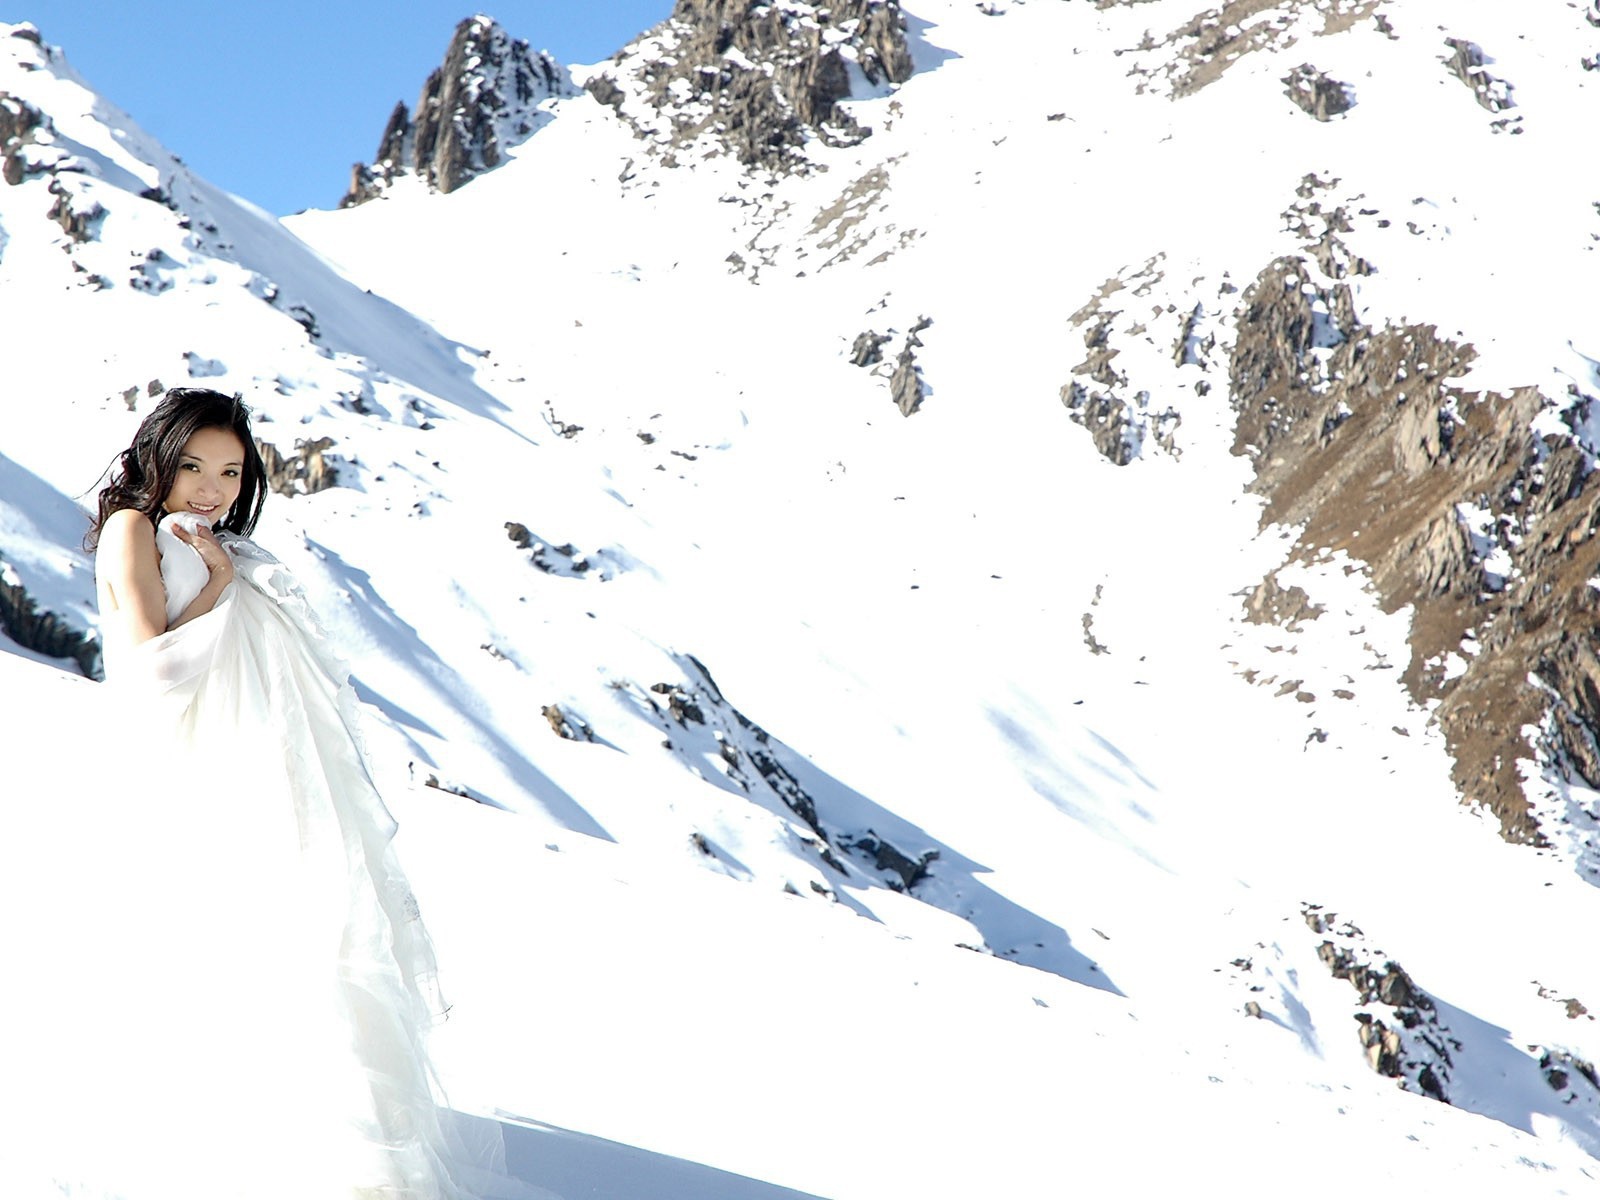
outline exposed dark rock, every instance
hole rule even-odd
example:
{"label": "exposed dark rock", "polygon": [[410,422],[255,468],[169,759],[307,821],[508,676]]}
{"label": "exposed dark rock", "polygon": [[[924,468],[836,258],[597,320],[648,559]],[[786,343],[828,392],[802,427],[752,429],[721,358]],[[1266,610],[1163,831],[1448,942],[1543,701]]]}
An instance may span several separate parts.
{"label": "exposed dark rock", "polygon": [[927,877],[930,865],[939,858],[938,850],[928,849],[914,859],[869,830],[851,840],[841,840],[841,848],[869,856],[875,869],[881,873],[892,874],[897,882],[890,882],[896,890],[909,891]]}
{"label": "exposed dark rock", "polygon": [[[678,0],[670,19],[652,32],[662,45],[647,56],[621,61],[638,75],[644,100],[655,110],[661,130],[679,147],[708,134],[746,165],[784,171],[803,168],[805,142],[816,137],[828,144],[853,144],[871,134],[838,105],[851,95],[849,62],[855,62],[870,83],[906,81],[913,70],[898,0],[839,0],[831,6],[801,13],[759,0]],[[614,77],[599,75],[586,84],[592,96],[624,115],[623,95]],[[629,119],[640,137],[655,138],[637,113]]]}
{"label": "exposed dark rock", "polygon": [[882,361],[881,346],[891,340],[890,335],[881,335],[869,330],[858,335],[853,344],[850,358],[851,364],[860,367],[867,367]]}
{"label": "exposed dark rock", "polygon": [[1545,1048],[1541,1051],[1540,1068],[1552,1089],[1559,1092],[1566,1091],[1580,1079],[1588,1085],[1585,1089],[1591,1099],[1600,1091],[1600,1078],[1593,1063],[1578,1057],[1567,1051]]}
{"label": "exposed dark rock", "polygon": [[13,29],[10,36],[29,41],[37,45],[43,45],[41,36],[37,28],[29,24],[25,23]]}
{"label": "exposed dark rock", "polygon": [[1460,1051],[1461,1045],[1441,1022],[1435,1002],[1398,964],[1368,950],[1361,930],[1349,922],[1336,926],[1337,917],[1314,904],[1303,908],[1304,919],[1312,932],[1332,936],[1318,945],[1318,955],[1335,979],[1347,980],[1358,993],[1358,1036],[1369,1064],[1375,1072],[1399,1080],[1402,1087],[1448,1103],[1447,1086],[1453,1063],[1452,1051]]}
{"label": "exposed dark rock", "polygon": [[47,124],[47,120],[41,112],[19,98],[0,91],[0,175],[8,185],[18,185],[29,171],[20,152],[23,147],[33,142],[36,132]]}
{"label": "exposed dark rock", "polygon": [[267,472],[268,485],[273,491],[286,496],[315,493],[337,485],[337,472],[331,457],[326,453],[335,443],[331,437],[310,440],[296,440],[294,455],[286,456],[273,444],[258,439],[257,443]]}
{"label": "exposed dark rock", "polygon": [[589,80],[585,86],[588,93],[603,105],[619,111],[626,95],[609,75],[598,75]]}
{"label": "exposed dark rock", "polygon": [[320,340],[320,328],[314,312],[304,305],[296,303],[284,311],[302,327],[313,342]]}
{"label": "exposed dark rock", "polygon": [[48,657],[74,660],[85,677],[98,678],[100,662],[100,644],[85,630],[74,628],[55,613],[40,608],[0,557],[0,629],[20,646]]}
{"label": "exposed dark rock", "polygon": [[541,712],[554,733],[563,740],[573,740],[594,741],[593,731],[586,722],[574,714],[566,712],[558,705],[551,704],[542,707]]}
{"label": "exposed dark rock", "polygon": [[1476,44],[1459,38],[1447,38],[1445,44],[1452,52],[1443,61],[1452,74],[1473,91],[1477,103],[1488,111],[1498,113],[1513,106],[1510,84],[1493,76],[1487,69],[1484,51]]}
{"label": "exposed dark rock", "polygon": [[1332,79],[1307,62],[1296,68],[1283,78],[1286,93],[1295,104],[1318,121],[1325,121],[1350,109],[1354,102],[1348,85]]}
{"label": "exposed dark rock", "polygon": [[665,698],[672,718],[681,726],[689,722],[699,725],[705,725],[705,717],[697,702],[694,694],[679,685],[661,682],[651,685],[651,691]]}
{"label": "exposed dark rock", "polygon": [[525,140],[539,126],[539,106],[550,98],[577,94],[561,65],[546,53],[533,54],[526,41],[512,38],[493,20],[476,16],[458,24],[443,63],[425,81],[414,111],[398,103],[385,126],[373,165],[356,164],[342,207],[350,207],[378,196],[399,177],[414,173],[434,190],[447,193],[500,163],[506,149]]}
{"label": "exposed dark rock", "polygon": [[178,264],[160,248],[151,248],[143,258],[134,262],[130,268],[129,286],[140,292],[152,295],[160,294],[173,286],[170,271]]}
{"label": "exposed dark rock", "polygon": [[895,370],[890,381],[891,397],[902,414],[908,417],[919,409],[924,393],[924,388],[911,346],[906,346],[898,356]]}
{"label": "exposed dark rock", "polygon": [[891,398],[903,415],[908,417],[918,410],[925,395],[925,389],[920,367],[916,364],[915,350],[923,345],[919,334],[933,323],[931,318],[923,317],[908,331],[904,345],[896,360],[896,367],[890,379]]}
{"label": "exposed dark rock", "polygon": [[605,582],[612,577],[605,552],[582,553],[570,542],[557,544],[542,538],[520,522],[506,522],[505,526],[508,536],[519,548],[531,550],[530,562],[544,573],[565,577],[582,577],[598,566],[598,578]]}
{"label": "exposed dark rock", "polygon": [[87,209],[75,209],[72,203],[72,194],[53,178],[48,189],[55,198],[46,215],[50,219],[57,222],[73,243],[83,243],[97,237],[99,224],[105,215],[105,210],[98,202],[92,202]]}

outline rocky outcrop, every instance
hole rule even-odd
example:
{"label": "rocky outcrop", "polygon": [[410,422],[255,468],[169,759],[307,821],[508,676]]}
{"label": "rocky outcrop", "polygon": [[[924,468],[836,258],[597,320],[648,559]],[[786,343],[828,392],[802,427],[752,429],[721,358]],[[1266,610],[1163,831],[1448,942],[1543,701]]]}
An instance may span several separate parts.
{"label": "rocky outcrop", "polygon": [[682,680],[658,681],[642,689],[628,684],[623,694],[663,732],[663,746],[678,756],[687,768],[704,777],[707,764],[715,764],[727,785],[774,811],[785,811],[798,821],[797,839],[835,879],[910,891],[925,879],[932,863],[939,859],[938,847],[897,847],[874,829],[838,829],[823,818],[816,800],[785,760],[790,752],[725,699],[705,666],[691,655],[679,655]]}
{"label": "rocky outcrop", "polygon": [[1356,1013],[1357,1036],[1369,1065],[1377,1073],[1398,1080],[1403,1088],[1449,1103],[1447,1090],[1453,1065],[1453,1053],[1461,1050],[1461,1044],[1441,1021],[1435,1002],[1398,963],[1368,948],[1362,930],[1348,922],[1337,924],[1337,916],[1314,904],[1303,908],[1304,920],[1313,933],[1325,936],[1318,946],[1318,956],[1334,978],[1348,981],[1359,996]]}
{"label": "rocky outcrop", "polygon": [[1299,66],[1282,79],[1286,94],[1298,107],[1318,121],[1325,121],[1350,109],[1354,103],[1349,86],[1333,79],[1307,63]]}
{"label": "rocky outcrop", "polygon": [[882,361],[882,346],[892,338],[888,335],[879,334],[871,330],[867,330],[858,335],[852,346],[850,357],[851,364],[860,367],[870,367]]}
{"label": "rocky outcrop", "polygon": [[57,180],[51,179],[49,191],[54,198],[51,206],[46,215],[60,226],[72,243],[81,244],[97,237],[100,223],[106,214],[105,209],[98,202],[92,202],[80,209],[74,205],[72,192],[65,188]]}
{"label": "rocky outcrop", "polygon": [[372,165],[355,164],[349,189],[340,207],[354,206],[380,195],[401,176],[413,175],[438,192],[447,193],[501,162],[505,151],[533,134],[544,117],[540,106],[552,98],[577,94],[564,69],[548,53],[533,53],[525,40],[511,38],[496,22],[478,16],[459,23],[441,66],[429,75],[413,111],[399,102],[388,120]]}
{"label": "rocky outcrop", "polygon": [[813,137],[831,145],[857,143],[871,133],[838,105],[852,95],[852,68],[872,84],[905,82],[913,69],[898,0],[840,0],[826,8],[762,3],[758,0],[678,0],[670,19],[653,32],[647,51],[619,55],[612,69],[635,77],[647,111],[633,111],[615,74],[599,74],[585,85],[597,100],[615,109],[645,139],[664,138],[677,150],[704,139],[709,152],[730,152],[746,165],[786,171],[805,168],[804,147]]}
{"label": "rocky outcrop", "polygon": [[98,678],[100,663],[99,642],[85,630],[74,628],[55,613],[40,609],[11,568],[0,557],[0,629],[18,645],[47,657],[73,660],[86,677]]}
{"label": "rocky outcrop", "polygon": [[47,124],[47,118],[38,110],[19,98],[0,91],[0,176],[7,185],[15,186],[21,182],[28,172],[27,164],[21,153],[23,147],[32,143],[38,130]]}
{"label": "rocky outcrop", "polygon": [[1489,112],[1498,113],[1513,106],[1511,95],[1511,85],[1491,74],[1486,67],[1487,60],[1481,47],[1467,40],[1451,37],[1444,41],[1450,52],[1443,60],[1448,70],[1472,91],[1478,104]]}
{"label": "rocky outcrop", "polygon": [[311,440],[297,440],[293,455],[285,455],[274,444],[258,440],[257,444],[266,470],[268,486],[278,494],[289,496],[315,493],[337,485],[337,471],[328,452],[335,443],[329,436]]}
{"label": "rocky outcrop", "polygon": [[925,387],[920,368],[916,362],[915,350],[923,346],[919,334],[933,323],[931,318],[923,317],[908,331],[904,345],[897,358],[895,367],[890,379],[891,397],[902,415],[908,417],[918,410],[925,395]]}
{"label": "rocky outcrop", "polygon": [[1600,481],[1594,477],[1595,450],[1578,437],[1598,399],[1577,393],[1551,400],[1530,387],[1501,393],[1469,392],[1453,385],[1475,354],[1424,323],[1368,328],[1356,320],[1345,275],[1371,269],[1345,252],[1338,235],[1349,216],[1308,200],[1298,214],[1324,226],[1306,257],[1283,257],[1265,268],[1243,294],[1229,370],[1237,419],[1235,449],[1255,463],[1255,486],[1266,500],[1263,521],[1298,527],[1301,557],[1340,551],[1365,564],[1386,611],[1411,607],[1411,662],[1402,679],[1416,702],[1431,708],[1454,758],[1454,778],[1464,798],[1492,809],[1510,840],[1543,841],[1523,783],[1529,761],[1592,787],[1600,786],[1600,649],[1594,636],[1600,601],[1594,586],[1592,538],[1600,528]]}

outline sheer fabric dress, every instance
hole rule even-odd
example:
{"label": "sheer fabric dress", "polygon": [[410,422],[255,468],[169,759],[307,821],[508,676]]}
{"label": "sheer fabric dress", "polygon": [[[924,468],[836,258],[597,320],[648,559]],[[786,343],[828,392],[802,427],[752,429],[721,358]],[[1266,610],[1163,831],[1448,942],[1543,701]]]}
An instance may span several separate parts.
{"label": "sheer fabric dress", "polygon": [[[440,1107],[425,1048],[426,1029],[442,1016],[432,948],[390,844],[396,828],[365,765],[348,678],[287,569],[252,542],[223,532],[236,575],[211,612],[140,645],[129,645],[107,621],[106,675],[81,743],[100,761],[72,766],[69,779],[98,778],[94,796],[56,795],[31,813],[33,866],[9,850],[39,920],[7,922],[13,953],[28,986],[12,990],[6,1063],[11,1103],[26,1107],[11,1172],[32,1171],[43,1196],[176,1200],[243,1198],[443,1200],[493,1193],[503,1178],[497,1126],[463,1141],[462,1126]],[[207,579],[197,553],[170,532],[170,516],[157,533],[170,622]]]}

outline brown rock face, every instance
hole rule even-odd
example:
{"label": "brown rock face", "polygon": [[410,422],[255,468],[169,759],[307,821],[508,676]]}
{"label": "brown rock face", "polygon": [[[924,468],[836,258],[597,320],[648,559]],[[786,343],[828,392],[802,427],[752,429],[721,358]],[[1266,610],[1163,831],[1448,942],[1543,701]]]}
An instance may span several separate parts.
{"label": "brown rock face", "polygon": [[746,165],[794,171],[803,164],[803,145],[814,136],[829,144],[854,144],[870,134],[837,105],[851,95],[849,63],[855,62],[871,84],[904,82],[913,71],[898,0],[844,0],[804,17],[776,5],[749,0],[678,0],[671,18],[654,32],[663,44],[636,67],[644,98],[662,120],[653,125],[624,113],[621,90],[612,76],[598,75],[586,85],[598,101],[616,108],[643,138],[665,131],[679,147],[708,134]]}
{"label": "brown rock face", "polygon": [[[1435,716],[1452,752],[1461,795],[1494,811],[1511,841],[1543,841],[1524,792],[1522,764],[1532,760],[1591,786],[1600,785],[1600,661],[1592,537],[1600,525],[1600,488],[1592,478],[1592,453],[1573,436],[1535,435],[1530,423],[1550,403],[1531,387],[1504,394],[1467,392],[1449,384],[1475,357],[1471,347],[1450,342],[1429,324],[1368,328],[1356,322],[1347,285],[1316,278],[1303,259],[1282,258],[1267,266],[1243,295],[1229,375],[1237,420],[1235,449],[1256,464],[1255,488],[1267,499],[1263,521],[1302,525],[1298,554],[1340,550],[1365,563],[1387,612],[1412,605],[1412,662],[1403,679],[1418,704],[1438,701]],[[1597,400],[1570,396],[1566,420],[1577,428]],[[1453,674],[1443,666],[1470,635],[1476,649]],[[1338,213],[1332,213],[1321,247],[1337,246]],[[1542,730],[1530,745],[1526,729]]]}
{"label": "brown rock face", "polygon": [[380,195],[395,179],[414,172],[439,192],[451,192],[479,173],[499,165],[504,149],[525,140],[539,125],[538,104],[552,97],[576,94],[560,65],[546,53],[532,54],[526,41],[509,37],[496,22],[476,16],[458,24],[442,66],[428,76],[413,113],[400,102],[393,111],[382,135],[374,164],[353,167],[351,186],[340,207],[350,207]]}
{"label": "brown rock face", "polygon": [[[1323,199],[1335,185],[1307,176],[1286,218],[1302,247],[1263,266],[1219,321],[1234,334],[1224,357],[1198,323],[1202,310],[1176,297],[1159,306],[1150,290],[1162,279],[1157,259],[1110,281],[1073,318],[1088,352],[1061,393],[1065,406],[1110,461],[1125,465],[1153,452],[1176,453],[1177,412],[1163,407],[1192,377],[1196,394],[1207,394],[1212,367],[1226,372],[1234,418],[1234,452],[1251,461],[1264,524],[1300,530],[1290,561],[1315,562],[1339,552],[1362,564],[1385,612],[1410,612],[1410,662],[1401,679],[1414,703],[1429,709],[1453,757],[1453,777],[1463,799],[1492,810],[1508,840],[1544,844],[1562,822],[1567,840],[1591,839],[1559,794],[1565,782],[1600,788],[1600,530],[1600,449],[1589,434],[1600,399],[1573,385],[1565,397],[1547,397],[1531,386],[1501,393],[1469,391],[1458,385],[1476,353],[1423,322],[1366,326],[1357,317],[1349,280],[1375,270],[1342,242],[1357,216]],[[1243,619],[1293,628],[1321,612],[1312,598],[1269,575],[1248,599]],[[1149,351],[1181,317],[1171,375],[1155,371]],[[1145,341],[1137,380],[1118,355],[1137,335]],[[1590,843],[1578,855],[1600,870],[1600,849]]]}

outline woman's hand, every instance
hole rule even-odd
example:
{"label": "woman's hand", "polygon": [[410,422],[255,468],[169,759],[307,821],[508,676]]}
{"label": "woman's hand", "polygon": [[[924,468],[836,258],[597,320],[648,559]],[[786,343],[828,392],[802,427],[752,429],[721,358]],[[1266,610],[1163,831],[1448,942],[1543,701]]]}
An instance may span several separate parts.
{"label": "woman's hand", "polygon": [[192,532],[178,523],[174,523],[173,530],[180,539],[195,549],[200,556],[210,574],[212,583],[225,584],[232,581],[234,574],[234,563],[209,527],[200,525]]}

